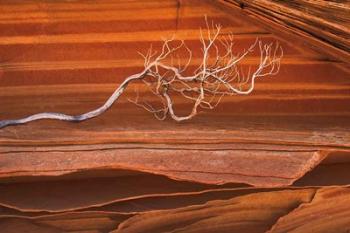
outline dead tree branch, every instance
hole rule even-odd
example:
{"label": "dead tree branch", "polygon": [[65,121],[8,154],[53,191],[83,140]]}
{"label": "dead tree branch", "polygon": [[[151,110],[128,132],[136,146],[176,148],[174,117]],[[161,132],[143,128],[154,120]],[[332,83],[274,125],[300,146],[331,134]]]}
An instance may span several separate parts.
{"label": "dead tree branch", "polygon": [[[192,52],[184,41],[177,41],[173,38],[164,40],[160,52],[154,51],[151,47],[146,54],[141,54],[144,59],[144,68],[142,72],[130,76],[125,79],[103,105],[96,109],[80,115],[70,115],[59,113],[48,112],[35,114],[21,119],[9,120],[4,120],[0,121],[0,128],[12,125],[22,124],[41,119],[54,119],[58,120],[80,122],[100,115],[112,106],[123,93],[130,83],[137,80],[143,82],[155,96],[159,98],[162,107],[157,107],[149,103],[142,101],[139,95],[133,100],[130,101],[152,113],[158,120],[163,120],[168,116],[178,122],[190,119],[197,115],[199,109],[212,109],[216,107],[224,96],[233,95],[245,95],[249,94],[253,91],[256,79],[277,74],[279,71],[281,59],[283,55],[282,48],[277,44],[270,43],[265,45],[258,39],[247,49],[238,54],[233,52],[234,41],[232,35],[228,35],[220,37],[221,27],[220,25],[209,24],[206,19],[206,30],[200,29],[200,39],[202,54],[202,59],[197,68],[188,75],[186,75],[192,60]],[[178,115],[174,108],[174,101],[172,97],[174,93],[191,102],[191,109],[187,115]],[[250,68],[245,72],[238,66],[240,62],[257,49],[260,55],[259,64],[254,69]],[[188,56],[185,64],[181,64],[182,59],[174,55],[180,50],[185,52]],[[179,64],[174,64],[176,60]]]}

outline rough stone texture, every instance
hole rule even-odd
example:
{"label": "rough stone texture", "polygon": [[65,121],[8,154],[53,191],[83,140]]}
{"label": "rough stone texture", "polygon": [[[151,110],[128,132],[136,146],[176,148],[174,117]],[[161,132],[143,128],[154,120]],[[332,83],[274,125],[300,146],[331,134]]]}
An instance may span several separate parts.
{"label": "rough stone texture", "polygon": [[[124,78],[143,69],[143,61],[136,51],[145,52],[152,42],[153,48],[159,48],[161,38],[175,34],[177,39],[185,39],[193,52],[193,67],[200,63],[199,27],[205,27],[204,15],[222,25],[224,34],[230,32],[234,34],[237,52],[249,46],[258,37],[265,42],[279,41],[284,51],[281,69],[278,76],[257,80],[255,92],[248,96],[234,96],[225,98],[216,110],[202,112],[191,121],[179,123],[170,120],[158,121],[150,114],[128,102],[126,97],[134,94],[132,88],[107,112],[99,117],[79,124],[46,120],[0,129],[0,231],[5,233],[16,232],[72,232],[79,233],[124,232],[334,232],[349,232],[348,218],[350,153],[350,85],[348,63],[349,41],[345,40],[349,32],[343,28],[348,26],[347,5],[330,1],[269,1],[136,0],[88,1],[20,1],[0,0],[0,119],[17,118],[43,111],[54,111],[76,114],[88,111],[102,104]],[[254,53],[241,63],[243,69],[258,62],[258,54]],[[187,103],[176,98],[176,103],[181,112],[188,109]],[[148,101],[155,101],[147,91],[134,84]]]}

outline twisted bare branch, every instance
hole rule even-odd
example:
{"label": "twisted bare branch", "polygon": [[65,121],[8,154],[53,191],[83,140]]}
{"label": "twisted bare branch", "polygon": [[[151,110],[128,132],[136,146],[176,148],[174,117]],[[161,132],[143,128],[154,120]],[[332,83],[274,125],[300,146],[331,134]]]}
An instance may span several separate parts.
{"label": "twisted bare branch", "polygon": [[[131,82],[138,80],[148,87],[152,94],[158,97],[162,107],[158,107],[142,100],[137,92],[136,99],[128,100],[152,113],[157,119],[162,120],[169,116],[176,121],[181,121],[188,120],[196,116],[200,109],[212,109],[216,107],[224,96],[233,95],[246,95],[251,93],[254,89],[256,79],[277,74],[280,68],[280,63],[283,53],[281,46],[277,43],[264,44],[258,39],[247,49],[238,54],[233,52],[233,47],[234,43],[232,35],[220,37],[221,25],[211,23],[211,26],[206,18],[206,27],[205,32],[200,28],[200,39],[202,54],[202,59],[197,68],[188,75],[188,68],[190,67],[192,59],[192,52],[184,41],[176,41],[173,37],[169,39],[164,39],[160,52],[154,51],[152,47],[144,54],[140,53],[144,60],[144,68],[142,72],[130,76],[126,78],[103,105],[96,109],[80,115],[68,115],[60,113],[49,112],[36,114],[20,119],[0,121],[0,128],[12,125],[22,124],[41,119],[54,119],[58,120],[80,122],[100,115],[110,108],[118,99]],[[181,115],[177,114],[174,108],[174,101],[172,96],[178,95],[192,103],[189,113],[185,115]],[[254,69],[250,67],[248,71],[244,71],[239,65],[242,60],[258,49],[260,55],[259,64]],[[188,54],[185,64],[181,64],[182,59],[176,55],[179,50]]]}

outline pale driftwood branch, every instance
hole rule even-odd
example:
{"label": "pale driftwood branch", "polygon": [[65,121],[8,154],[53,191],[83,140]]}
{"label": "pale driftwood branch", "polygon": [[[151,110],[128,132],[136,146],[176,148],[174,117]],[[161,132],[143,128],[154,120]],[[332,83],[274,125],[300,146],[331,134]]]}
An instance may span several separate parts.
{"label": "pale driftwood branch", "polygon": [[[71,115],[49,112],[36,114],[20,119],[0,121],[0,128],[12,125],[22,124],[41,119],[52,119],[77,122],[83,121],[100,115],[110,108],[118,99],[131,82],[138,80],[142,81],[150,90],[155,95],[159,97],[162,107],[156,107],[149,103],[140,100],[139,93],[135,99],[130,101],[152,113],[157,119],[162,120],[169,116],[176,121],[181,121],[188,120],[197,115],[199,108],[212,109],[216,107],[224,96],[237,94],[240,95],[245,95],[249,94],[253,91],[256,79],[271,75],[277,74],[280,67],[280,61],[283,55],[282,48],[277,44],[264,44],[258,39],[247,49],[239,54],[233,53],[233,38],[231,35],[219,39],[221,29],[220,25],[209,24],[206,19],[206,34],[200,28],[200,39],[203,56],[200,65],[189,75],[185,74],[191,63],[192,57],[192,52],[183,41],[177,42],[174,38],[164,40],[163,45],[159,54],[150,47],[146,54],[141,54],[144,59],[144,70],[137,74],[132,75],[126,78],[102,106],[89,112],[79,115]],[[251,53],[256,49],[257,46],[261,54],[258,66],[252,72],[251,68],[246,72],[239,68],[238,64]],[[187,115],[181,116],[176,113],[174,106],[173,94],[176,94],[192,102],[192,107]],[[186,62],[182,67],[178,56],[176,60],[179,63],[175,65],[175,54],[180,50],[184,51],[189,55]]]}

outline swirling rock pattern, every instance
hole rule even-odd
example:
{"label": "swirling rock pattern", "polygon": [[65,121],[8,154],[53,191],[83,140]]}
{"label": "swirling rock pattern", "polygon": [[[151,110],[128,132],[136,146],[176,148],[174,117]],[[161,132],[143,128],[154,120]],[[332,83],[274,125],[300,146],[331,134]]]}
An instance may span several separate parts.
{"label": "swirling rock pattern", "polygon": [[[315,1],[294,1],[290,6],[280,1],[243,1],[155,0],[69,1],[17,1],[1,0],[0,5],[0,119],[14,119],[40,112],[60,112],[72,115],[77,115],[100,106],[125,78],[142,70],[144,63],[136,51],[145,52],[151,43],[156,50],[161,44],[160,39],[175,34],[177,39],[185,39],[193,52],[193,62],[198,65],[201,60],[197,29],[205,27],[204,15],[222,25],[223,33],[233,32],[237,51],[247,48],[258,37],[265,42],[279,42],[283,48],[284,56],[278,75],[259,81],[253,94],[246,96],[225,97],[215,110],[201,113],[190,121],[178,123],[171,120],[159,121],[150,114],[128,102],[127,98],[135,93],[127,89],[119,102],[102,116],[79,124],[49,120],[45,120],[0,129],[0,231],[6,233],[14,232],[53,233],[60,232],[91,233],[114,232],[243,232],[349,232],[350,170],[350,86],[347,49],[348,41],[343,40],[344,14],[339,10],[337,28],[328,28],[336,21],[319,20],[322,15],[330,16],[334,9],[346,9],[347,4],[335,3],[323,13]],[[243,69],[258,62],[258,54],[253,54],[241,64]],[[140,93],[151,102],[156,100],[144,87],[134,84]],[[188,108],[188,102],[175,99],[176,105],[185,112]],[[286,24],[299,11],[303,12],[299,20]],[[314,27],[310,22],[320,26],[325,25],[325,31]],[[311,35],[316,29],[320,32],[317,36]]]}

